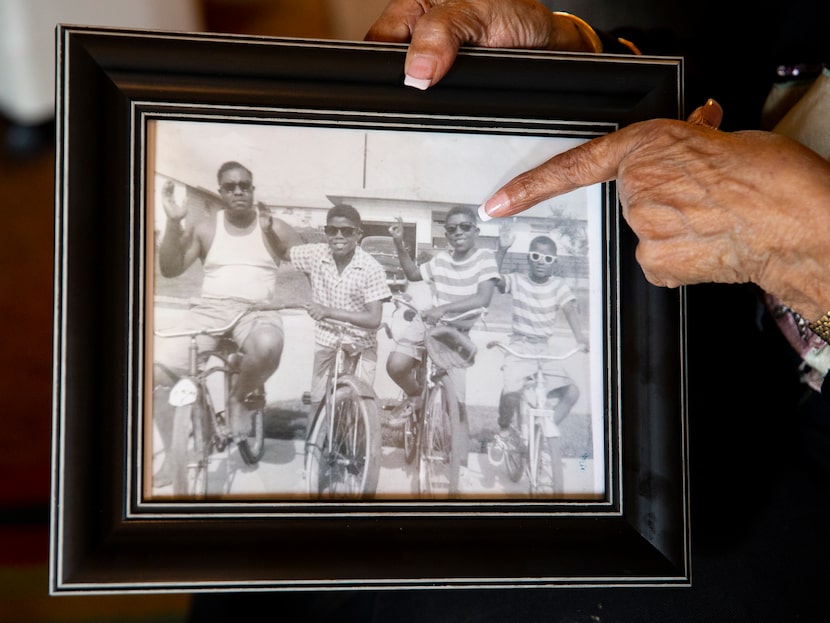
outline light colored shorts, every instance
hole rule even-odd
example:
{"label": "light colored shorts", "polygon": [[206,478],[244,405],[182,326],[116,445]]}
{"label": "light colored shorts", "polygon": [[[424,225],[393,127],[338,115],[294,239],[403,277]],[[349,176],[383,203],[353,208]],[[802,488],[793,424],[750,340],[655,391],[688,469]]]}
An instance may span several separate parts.
{"label": "light colored shorts", "polygon": [[[227,325],[242,311],[249,307],[250,303],[235,300],[205,299],[196,299],[186,314],[183,324],[170,329],[171,331],[190,330],[206,327],[215,328]],[[188,349],[189,345],[189,338],[165,338],[156,336],[154,360],[178,374],[182,374],[187,371],[189,363]],[[279,311],[257,311],[244,316],[233,329],[232,338],[236,344],[242,345],[254,329],[270,327],[282,334],[283,330],[282,318]],[[209,350],[217,346],[217,338],[201,335],[196,338],[200,351]]]}

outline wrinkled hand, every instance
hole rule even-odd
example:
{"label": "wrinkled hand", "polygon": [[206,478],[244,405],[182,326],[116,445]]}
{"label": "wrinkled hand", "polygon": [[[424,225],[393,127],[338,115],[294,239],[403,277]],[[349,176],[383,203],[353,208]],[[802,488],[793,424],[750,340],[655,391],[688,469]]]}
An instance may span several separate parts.
{"label": "wrinkled hand", "polygon": [[496,48],[545,49],[567,51],[588,51],[592,49],[572,22],[554,14],[536,0],[391,0],[365,36],[365,41],[410,42],[405,62],[406,84],[424,90],[446,76],[462,44]]}
{"label": "wrinkled hand", "polygon": [[164,185],[162,191],[162,205],[168,219],[175,221],[181,221],[187,214],[186,204],[178,205],[175,200],[174,195],[175,183],[169,179]]}
{"label": "wrinkled hand", "polygon": [[827,240],[827,225],[830,221],[830,162],[791,139],[767,132],[749,131],[730,133],[716,131],[717,111],[706,110],[712,103],[690,115],[690,122],[662,119],[639,122],[555,156],[545,163],[512,179],[481,207],[490,216],[514,215],[541,201],[585,186],[616,179],[623,216],[639,239],[635,256],[650,283],[667,287],[707,282],[732,283],[753,282],[809,319],[819,318],[830,306],[830,245]]}

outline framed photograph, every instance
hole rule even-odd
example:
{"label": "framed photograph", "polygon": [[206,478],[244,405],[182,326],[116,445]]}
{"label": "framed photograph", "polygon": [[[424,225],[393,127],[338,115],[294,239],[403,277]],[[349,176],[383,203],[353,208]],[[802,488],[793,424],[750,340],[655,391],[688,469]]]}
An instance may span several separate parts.
{"label": "framed photograph", "polygon": [[51,593],[690,585],[683,292],[648,285],[634,259],[635,238],[621,218],[613,182],[547,200],[512,218],[480,221],[477,207],[509,179],[578,144],[644,118],[682,116],[682,63],[679,58],[464,49],[446,80],[424,92],[403,86],[404,45],[58,26],[53,494],[50,581]]}

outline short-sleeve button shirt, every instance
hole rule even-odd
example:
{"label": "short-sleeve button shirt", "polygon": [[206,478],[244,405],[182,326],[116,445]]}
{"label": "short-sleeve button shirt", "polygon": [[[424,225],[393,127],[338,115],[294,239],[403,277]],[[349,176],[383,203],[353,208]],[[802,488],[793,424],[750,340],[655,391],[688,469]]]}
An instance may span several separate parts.
{"label": "short-sleeve button shirt", "polygon": [[[367,303],[386,300],[392,294],[387,284],[385,270],[370,254],[357,247],[350,263],[339,273],[329,246],[325,242],[293,246],[289,251],[289,259],[294,266],[308,275],[311,283],[312,299],[315,303],[332,308],[356,312],[365,311]],[[324,321],[316,322],[315,339],[320,346],[333,347],[337,344],[338,328]],[[358,348],[375,348],[377,344],[376,332],[363,330],[356,328],[350,328],[346,331]]]}

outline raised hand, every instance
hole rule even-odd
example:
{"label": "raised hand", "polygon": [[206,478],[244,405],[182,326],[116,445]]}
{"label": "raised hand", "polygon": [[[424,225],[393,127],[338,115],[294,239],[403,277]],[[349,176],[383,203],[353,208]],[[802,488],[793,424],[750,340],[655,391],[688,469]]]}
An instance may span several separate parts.
{"label": "raised hand", "polygon": [[498,248],[506,250],[510,248],[515,241],[515,234],[512,229],[510,221],[506,219],[504,219],[499,222],[499,231]]}
{"label": "raised hand", "polygon": [[402,242],[404,238],[404,226],[403,221],[401,217],[396,217],[396,223],[390,226],[388,230],[393,239],[397,242]]}
{"label": "raised hand", "polygon": [[181,221],[187,214],[187,209],[185,204],[180,205],[176,203],[174,195],[175,185],[173,181],[169,180],[165,182],[162,191],[162,204],[167,218],[173,221]]}
{"label": "raised hand", "polygon": [[258,207],[258,219],[260,227],[263,231],[267,232],[273,230],[273,218],[271,214],[261,203]]}

